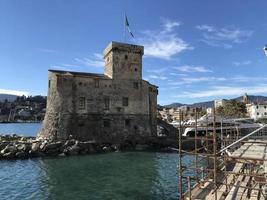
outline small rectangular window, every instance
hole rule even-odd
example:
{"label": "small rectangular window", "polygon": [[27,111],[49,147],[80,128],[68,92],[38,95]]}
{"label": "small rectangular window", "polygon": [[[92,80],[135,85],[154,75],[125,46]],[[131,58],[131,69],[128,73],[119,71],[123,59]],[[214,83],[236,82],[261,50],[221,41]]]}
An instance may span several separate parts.
{"label": "small rectangular window", "polygon": [[79,109],[85,109],[85,97],[79,97]]}
{"label": "small rectangular window", "polygon": [[139,86],[138,82],[135,82],[133,83],[134,89],[138,89],[139,87]]}
{"label": "small rectangular window", "polygon": [[128,106],[128,98],[127,97],[123,97],[122,100],[122,105],[124,106]]}
{"label": "small rectangular window", "polygon": [[51,80],[49,80],[48,87],[49,88],[50,88]]}
{"label": "small rectangular window", "polygon": [[130,127],[131,123],[130,124],[130,119],[126,119],[125,121],[125,125],[126,127]]}
{"label": "small rectangular window", "polygon": [[257,114],[258,115],[259,115],[258,111]]}
{"label": "small rectangular window", "polygon": [[110,127],[110,120],[107,120],[107,119],[103,121],[103,126],[106,127]]}
{"label": "small rectangular window", "polygon": [[95,79],[95,88],[99,88],[99,79]]}
{"label": "small rectangular window", "polygon": [[109,110],[110,105],[110,101],[109,98],[104,98],[104,109]]}

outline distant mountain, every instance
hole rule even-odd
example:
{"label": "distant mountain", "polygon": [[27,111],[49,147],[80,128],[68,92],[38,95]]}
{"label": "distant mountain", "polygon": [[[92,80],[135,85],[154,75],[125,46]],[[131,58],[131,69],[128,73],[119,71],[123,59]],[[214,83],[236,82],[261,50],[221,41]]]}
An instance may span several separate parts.
{"label": "distant mountain", "polygon": [[6,98],[9,102],[11,102],[15,101],[18,96],[16,95],[4,94],[0,94],[0,102],[4,102]]}
{"label": "distant mountain", "polygon": [[214,101],[206,101],[208,102],[203,102],[195,103],[188,106],[193,107],[208,107],[206,108],[210,107],[213,107],[214,105]]}
{"label": "distant mountain", "polygon": [[177,103],[173,103],[168,105],[166,105],[162,107],[170,108],[174,108],[179,107],[187,104]]}
{"label": "distant mountain", "polygon": [[[202,102],[191,104],[173,103],[168,105],[164,105],[163,107],[170,108],[175,108],[185,105],[192,107],[213,107],[214,105],[214,101],[209,101],[205,102]],[[267,103],[267,97],[263,96],[248,95],[248,98],[250,102],[259,103],[265,102],[266,101]],[[240,97],[235,98],[232,100],[242,101],[243,97],[244,96],[240,96]]]}

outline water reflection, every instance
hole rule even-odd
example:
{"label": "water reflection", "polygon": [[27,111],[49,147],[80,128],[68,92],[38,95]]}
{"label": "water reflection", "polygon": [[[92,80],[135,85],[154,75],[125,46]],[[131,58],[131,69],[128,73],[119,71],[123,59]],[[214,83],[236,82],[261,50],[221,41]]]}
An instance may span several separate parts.
{"label": "water reflection", "polygon": [[42,161],[42,168],[46,173],[45,177],[40,178],[43,182],[40,185],[47,185],[48,191],[48,199],[114,199],[118,200],[123,199],[177,199],[177,191],[176,160],[177,155],[173,154],[147,153],[126,152],[124,153],[115,153],[96,155],[71,157],[62,159],[47,159]]}
{"label": "water reflection", "polygon": [[[11,161],[0,161],[0,179],[1,183],[0,192],[0,199],[89,199],[97,200],[108,199],[114,199],[118,200],[133,199],[173,200],[178,198],[178,179],[176,167],[178,158],[177,154],[163,153],[133,152],[122,152],[118,153],[113,153],[61,158],[38,159]],[[183,158],[187,161],[191,158]]]}

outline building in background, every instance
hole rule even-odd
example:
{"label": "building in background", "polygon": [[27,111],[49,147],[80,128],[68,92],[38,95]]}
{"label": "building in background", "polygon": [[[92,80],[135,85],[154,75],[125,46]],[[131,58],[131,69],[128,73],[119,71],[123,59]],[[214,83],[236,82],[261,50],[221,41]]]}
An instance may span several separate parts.
{"label": "building in background", "polygon": [[224,105],[227,100],[225,99],[217,99],[219,100],[214,100],[214,107],[217,108],[221,106],[225,106]]}
{"label": "building in background", "polygon": [[254,103],[246,104],[247,111],[250,117],[251,118],[255,120],[261,119],[263,118],[267,118],[267,104],[266,102],[264,103],[257,103],[259,104]]}

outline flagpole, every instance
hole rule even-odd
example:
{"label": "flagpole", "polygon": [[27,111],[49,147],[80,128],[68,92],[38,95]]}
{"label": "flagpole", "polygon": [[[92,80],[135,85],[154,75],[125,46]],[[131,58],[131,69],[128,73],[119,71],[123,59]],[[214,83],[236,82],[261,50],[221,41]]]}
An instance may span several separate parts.
{"label": "flagpole", "polygon": [[126,13],[124,10],[123,23],[124,28],[123,39],[124,44],[126,41],[126,27],[125,23],[126,17]]}
{"label": "flagpole", "polygon": [[123,7],[123,41],[125,44],[126,36],[126,26],[125,22],[126,18],[126,0],[124,0],[122,1]]}

